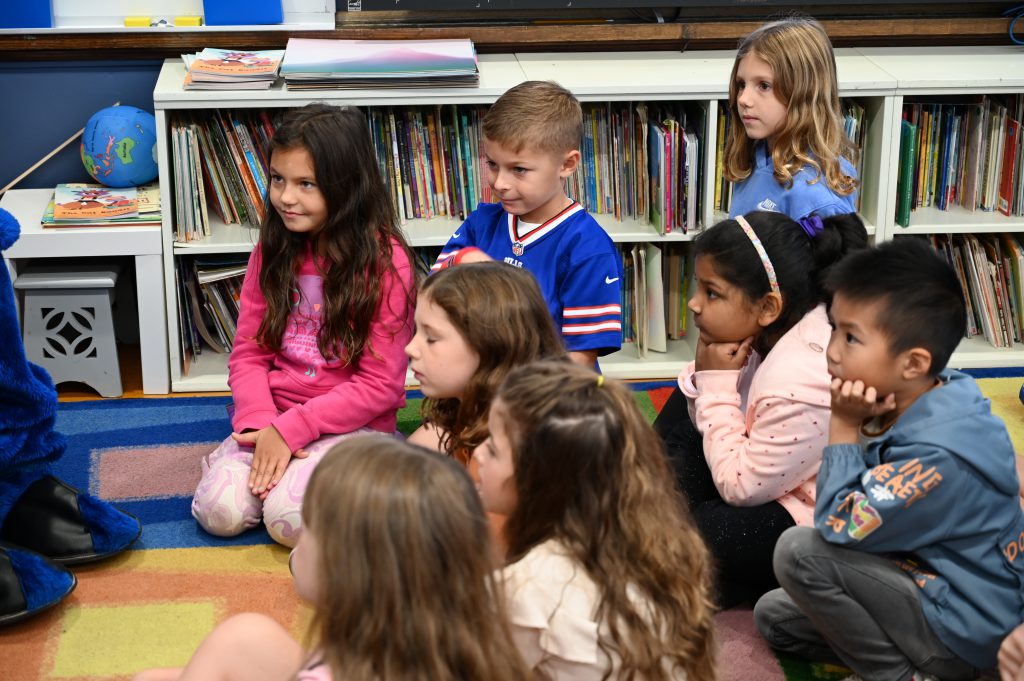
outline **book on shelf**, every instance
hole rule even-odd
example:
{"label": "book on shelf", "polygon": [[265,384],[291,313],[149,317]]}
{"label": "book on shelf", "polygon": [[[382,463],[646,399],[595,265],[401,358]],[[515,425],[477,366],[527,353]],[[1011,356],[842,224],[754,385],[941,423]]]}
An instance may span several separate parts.
{"label": "book on shelf", "polygon": [[213,48],[206,48],[197,54],[183,54],[182,59],[187,69],[183,85],[184,90],[269,89],[277,78],[284,55],[284,50],[229,50]]}
{"label": "book on shelf", "polygon": [[917,126],[904,119],[901,124],[900,150],[897,183],[897,208],[896,223],[904,227],[909,226],[913,194],[913,179],[914,165],[917,148]]}
{"label": "book on shelf", "polygon": [[221,354],[230,352],[236,334],[242,284],[248,261],[248,255],[229,255],[197,257],[183,257],[175,260],[175,281],[177,288],[179,316],[179,337],[183,372],[186,376],[191,365],[205,350]]}
{"label": "book on shelf", "polygon": [[41,219],[41,225],[45,228],[160,226],[161,222],[159,186],[155,183],[138,187],[112,188],[97,184],[81,183],[66,183],[57,185]]}
{"label": "book on shelf", "polygon": [[281,71],[289,89],[321,89],[338,88],[476,86],[480,79],[474,44],[468,39],[404,40],[345,40],[289,38]]}
{"label": "book on shelf", "polygon": [[634,347],[638,358],[646,358],[649,352],[667,352],[667,340],[684,338],[686,334],[686,298],[687,282],[684,244],[669,244],[639,243],[621,247],[620,252],[623,264],[623,284],[621,290],[621,304],[623,343]]}
{"label": "book on shelf", "polygon": [[[926,101],[905,103],[903,119],[917,128],[917,151],[914,158],[911,210],[928,206],[945,211],[957,207],[969,211],[999,212],[1007,216],[1024,217],[1024,182],[1021,178],[1022,151],[1020,122],[1024,113],[1024,94],[1002,98],[995,94],[949,102]],[[898,195],[897,223],[906,226],[901,201],[905,186]],[[901,153],[900,177],[904,173]]]}
{"label": "book on shelf", "polygon": [[1008,348],[1024,341],[1024,245],[1019,234],[989,234],[977,235],[969,234],[937,234],[929,237],[933,246],[953,267],[965,296],[967,319],[966,337],[981,335],[995,348]]}

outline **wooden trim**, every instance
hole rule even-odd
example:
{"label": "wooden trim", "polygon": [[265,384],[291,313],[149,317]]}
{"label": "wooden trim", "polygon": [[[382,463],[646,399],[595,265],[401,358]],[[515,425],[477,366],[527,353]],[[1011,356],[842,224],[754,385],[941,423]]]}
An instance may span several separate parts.
{"label": "wooden trim", "polygon": [[[413,26],[401,25],[391,27],[344,25],[333,31],[170,32],[136,33],[120,32],[98,33],[36,33],[0,35],[0,60],[105,59],[137,59],[162,58],[200,50],[211,44],[253,49],[283,48],[289,37],[340,39],[404,39],[469,37],[481,53],[579,50],[733,49],[738,40],[760,25],[762,21],[713,21],[707,20],[664,24],[644,23],[530,25]],[[1005,18],[934,18],[840,19],[822,21],[836,47],[888,45],[969,45],[1006,43],[1009,21]]]}

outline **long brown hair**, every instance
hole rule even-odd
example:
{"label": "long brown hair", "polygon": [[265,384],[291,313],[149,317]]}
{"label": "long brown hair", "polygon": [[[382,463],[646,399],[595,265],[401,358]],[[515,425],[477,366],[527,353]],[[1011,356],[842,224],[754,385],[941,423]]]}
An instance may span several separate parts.
{"label": "long brown hair", "polygon": [[537,362],[511,371],[495,397],[494,409],[503,410],[513,453],[516,506],[505,526],[509,563],[517,561],[542,542],[552,539],[560,542],[596,585],[601,596],[597,614],[610,633],[599,642],[603,651],[616,653],[621,659],[620,678],[656,681],[678,678],[676,669],[685,671],[688,681],[707,681],[715,678],[710,556],[676,487],[659,439],[638,408],[628,387],[571,363]]}
{"label": "long brown hair", "polygon": [[724,176],[731,181],[742,181],[752,173],[754,150],[757,142],[746,135],[737,105],[738,90],[737,73],[740,61],[749,54],[754,54],[770,66],[773,73],[773,92],[787,108],[785,121],[775,135],[771,150],[775,178],[782,186],[790,187],[795,174],[806,165],[816,169],[831,190],[841,195],[849,195],[857,188],[857,180],[842,171],[840,156],[852,161],[858,152],[845,133],[838,92],[835,58],[828,36],[821,24],[810,18],[793,17],[766,24],[747,36],[739,45],[729,84],[729,108],[730,124],[725,151]]}
{"label": "long brown hair", "polygon": [[[319,352],[327,359],[337,358],[356,365],[365,350],[373,351],[368,335],[382,299],[381,281],[390,276],[399,276],[392,258],[393,241],[404,252],[412,273],[414,257],[396,222],[395,214],[376,161],[366,117],[356,108],[311,104],[286,112],[275,131],[270,148],[271,160],[275,151],[305,148],[313,160],[316,182],[326,201],[327,219],[317,236],[313,253],[324,256],[329,266],[323,277],[323,320],[318,337]],[[276,210],[269,209],[261,229],[259,248],[264,256],[259,285],[267,306],[256,337],[267,348],[279,351],[291,307],[291,290],[309,236],[288,231]],[[409,308],[415,291],[408,292]]]}
{"label": "long brown hair", "polygon": [[347,439],[333,448],[315,469],[306,493],[303,511],[304,531],[312,531],[318,543],[320,586],[313,627],[319,659],[329,665],[334,679],[353,681],[520,681],[531,678],[512,640],[501,594],[490,559],[488,522],[475,487],[463,468],[445,457],[381,434]]}
{"label": "long brown hair", "polygon": [[429,277],[422,286],[420,296],[427,298],[444,311],[452,325],[479,357],[480,363],[461,399],[424,400],[425,419],[442,430],[444,450],[467,464],[473,449],[487,438],[487,414],[493,394],[511,369],[537,359],[565,356],[564,346],[536,281],[529,272],[503,263],[490,262],[467,264],[441,271]]}

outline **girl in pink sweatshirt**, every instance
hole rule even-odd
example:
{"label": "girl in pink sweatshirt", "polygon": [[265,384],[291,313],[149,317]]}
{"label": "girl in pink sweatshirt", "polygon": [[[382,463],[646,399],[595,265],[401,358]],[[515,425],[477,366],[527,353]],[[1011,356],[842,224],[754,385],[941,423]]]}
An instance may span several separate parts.
{"label": "girl in pink sweatshirt", "polygon": [[294,547],[301,524],[301,508],[306,484],[315,465],[337,440],[364,431],[395,432],[397,409],[404,405],[406,364],[403,348],[411,337],[415,287],[412,253],[402,236],[377,165],[365,116],[356,109],[313,104],[286,113],[271,142],[268,197],[271,205],[244,279],[236,337],[229,362],[229,383],[234,403],[233,434],[202,462],[202,477],[192,503],[193,515],[204,529],[219,536],[233,536],[264,521],[272,539]]}
{"label": "girl in pink sweatshirt", "polygon": [[681,418],[664,438],[680,484],[718,566],[719,605],[724,608],[758,596],[775,586],[771,561],[775,543],[782,531],[795,524],[813,525],[815,478],[829,433],[830,381],[825,356],[831,333],[823,284],[825,271],[850,249],[867,246],[866,231],[856,214],[795,221],[780,213],[755,212],[716,224],[695,241],[696,290],[688,305],[699,333],[694,360],[680,374],[679,385],[688,402],[689,419]]}

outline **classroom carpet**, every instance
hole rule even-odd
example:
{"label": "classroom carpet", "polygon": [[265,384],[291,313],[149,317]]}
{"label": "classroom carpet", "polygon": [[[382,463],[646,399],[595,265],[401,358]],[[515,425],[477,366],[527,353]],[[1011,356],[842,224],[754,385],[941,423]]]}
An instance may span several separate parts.
{"label": "classroom carpet", "polygon": [[[0,681],[124,681],[142,668],[183,665],[214,624],[235,612],[256,611],[271,615],[301,639],[311,613],[295,596],[287,566],[287,550],[273,543],[261,527],[229,540],[206,535],[190,517],[189,502],[199,478],[198,460],[231,432],[226,410],[231,398],[220,396],[68,402],[59,405],[57,429],[67,437],[70,446],[56,468],[64,480],[118,505],[142,519],[144,531],[133,549],[111,560],[74,569],[80,583],[70,598],[61,605],[27,622],[0,629]],[[734,609],[717,615],[720,669],[723,681],[804,681],[841,679],[848,670],[772,654],[756,632],[749,609]],[[1017,397],[1022,378],[980,378],[983,390],[1007,425],[1018,452],[1024,452],[1024,410]],[[633,383],[638,405],[652,420],[672,390],[671,383]],[[409,433],[419,422],[420,394],[411,391],[409,402],[400,414],[399,429]]]}

